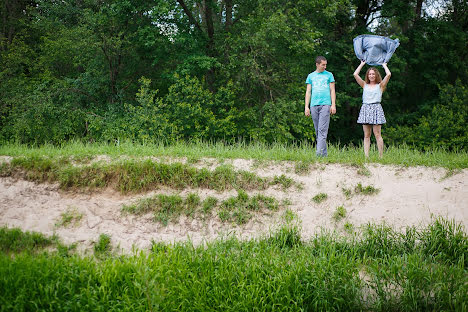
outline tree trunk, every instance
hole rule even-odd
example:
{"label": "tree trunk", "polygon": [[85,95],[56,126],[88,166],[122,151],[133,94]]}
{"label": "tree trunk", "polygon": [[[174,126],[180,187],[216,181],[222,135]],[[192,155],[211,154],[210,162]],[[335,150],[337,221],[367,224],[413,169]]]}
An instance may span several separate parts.
{"label": "tree trunk", "polygon": [[229,31],[232,24],[232,17],[233,7],[232,0],[225,0],[225,15],[226,13],[225,30],[228,31]]}
{"label": "tree trunk", "polygon": [[369,0],[357,0],[357,5],[355,17],[355,30],[359,32],[366,29],[366,27],[369,16],[368,11],[369,13]]}
{"label": "tree trunk", "polygon": [[422,7],[424,0],[417,0],[416,6],[415,9],[415,18],[416,20],[421,18],[422,11]]}

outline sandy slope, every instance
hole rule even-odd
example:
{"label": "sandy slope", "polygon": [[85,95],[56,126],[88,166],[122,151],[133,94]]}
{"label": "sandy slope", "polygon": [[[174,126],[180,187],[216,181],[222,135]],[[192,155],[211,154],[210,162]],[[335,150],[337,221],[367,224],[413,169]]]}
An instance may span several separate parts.
{"label": "sandy slope", "polygon": [[[303,189],[292,188],[285,190],[277,186],[269,188],[261,193],[281,199],[290,199],[290,209],[297,213],[302,223],[303,238],[308,238],[322,228],[342,230],[344,223],[348,222],[357,227],[368,222],[385,222],[398,228],[403,228],[408,225],[423,225],[429,223],[432,216],[442,216],[452,218],[461,223],[468,229],[468,172],[467,168],[447,178],[445,169],[420,167],[409,168],[393,166],[367,165],[371,175],[360,175],[356,167],[333,164],[313,166],[307,174],[301,175],[295,174],[293,164],[285,162],[280,164],[264,165],[257,168],[254,161],[238,159],[224,163],[231,163],[237,169],[250,170],[261,176],[271,176],[284,174],[303,184]],[[19,227],[24,230],[37,231],[50,235],[56,233],[67,243],[79,242],[79,249],[85,250],[91,247],[101,233],[111,234],[113,246],[129,252],[132,248],[147,248],[152,240],[170,242],[190,239],[196,243],[233,233],[244,238],[260,236],[279,224],[283,211],[270,215],[258,215],[254,220],[241,227],[230,224],[223,224],[215,217],[206,221],[189,219],[183,216],[177,224],[171,224],[166,227],[153,222],[151,215],[142,216],[124,215],[119,211],[123,204],[128,204],[143,196],[147,196],[159,193],[177,193],[183,196],[190,192],[197,192],[202,200],[208,196],[214,196],[221,199],[236,195],[236,191],[223,192],[201,189],[178,192],[170,189],[160,189],[150,193],[130,196],[123,196],[113,191],[107,191],[90,194],[80,194],[60,191],[56,185],[40,184],[9,178],[0,178],[0,226]],[[79,224],[68,228],[56,226],[62,213],[71,208],[78,210],[84,216]],[[342,188],[353,189],[359,182],[364,186],[371,185],[381,190],[377,195],[354,195],[347,199],[343,192]],[[333,221],[332,216],[337,206],[343,206],[347,212],[347,217],[337,223]],[[198,167],[216,167],[216,161],[212,159],[204,159],[197,164]],[[327,200],[319,204],[314,203],[311,198],[320,193],[327,193]]]}

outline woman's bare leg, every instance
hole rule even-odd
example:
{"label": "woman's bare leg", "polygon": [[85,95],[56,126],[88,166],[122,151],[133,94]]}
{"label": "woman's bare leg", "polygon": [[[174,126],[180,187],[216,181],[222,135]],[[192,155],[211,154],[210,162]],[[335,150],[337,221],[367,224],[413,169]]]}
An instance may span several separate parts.
{"label": "woman's bare leg", "polygon": [[376,139],[378,149],[379,153],[379,157],[381,158],[383,157],[383,153],[384,145],[383,139],[381,135],[381,125],[373,125],[373,129],[374,135]]}
{"label": "woman's bare leg", "polygon": [[370,143],[370,139],[372,131],[372,125],[369,125],[363,124],[364,138],[364,151],[366,159],[368,156],[369,158]]}

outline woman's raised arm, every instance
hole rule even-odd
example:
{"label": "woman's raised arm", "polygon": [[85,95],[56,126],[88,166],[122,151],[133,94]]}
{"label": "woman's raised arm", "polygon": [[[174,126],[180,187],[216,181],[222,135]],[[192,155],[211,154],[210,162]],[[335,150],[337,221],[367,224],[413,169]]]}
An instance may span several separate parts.
{"label": "woman's raised arm", "polygon": [[357,83],[362,87],[364,87],[365,83],[364,81],[359,75],[360,72],[366,61],[362,60],[360,65],[357,68],[353,74],[354,78],[355,78]]}
{"label": "woman's raised arm", "polygon": [[382,90],[385,90],[386,86],[387,85],[389,80],[391,76],[391,73],[387,66],[387,63],[383,63],[382,66],[384,69],[386,74],[381,83],[380,86]]}

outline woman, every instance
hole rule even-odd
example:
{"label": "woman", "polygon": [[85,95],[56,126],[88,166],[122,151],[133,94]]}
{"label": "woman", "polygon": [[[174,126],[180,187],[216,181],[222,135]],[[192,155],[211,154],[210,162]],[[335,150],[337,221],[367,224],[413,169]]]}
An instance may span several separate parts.
{"label": "woman", "polygon": [[366,158],[369,156],[370,142],[371,133],[373,132],[376,139],[379,153],[382,158],[384,145],[381,135],[381,125],[386,122],[383,110],[381,104],[382,93],[384,92],[391,75],[386,63],[382,64],[386,74],[383,81],[379,72],[376,68],[372,67],[367,70],[364,82],[359,75],[360,72],[366,61],[361,61],[361,63],[353,74],[357,82],[363,89],[363,104],[361,108],[357,122],[363,125],[364,137],[364,151]]}

